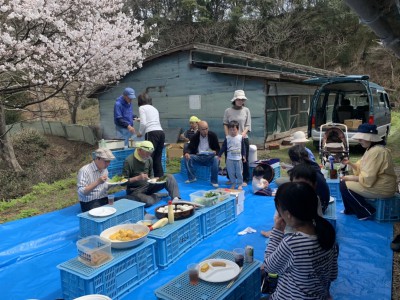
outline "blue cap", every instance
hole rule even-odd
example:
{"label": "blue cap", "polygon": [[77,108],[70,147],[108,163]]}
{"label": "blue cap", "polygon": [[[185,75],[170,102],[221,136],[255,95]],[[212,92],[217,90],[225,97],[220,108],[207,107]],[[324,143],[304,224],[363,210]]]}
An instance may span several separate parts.
{"label": "blue cap", "polygon": [[357,131],[361,133],[367,133],[374,134],[378,134],[377,127],[375,124],[364,123],[360,125],[359,126]]}
{"label": "blue cap", "polygon": [[134,89],[127,87],[129,88],[125,88],[125,91],[124,89],[123,95],[128,97],[130,99],[135,99],[136,97]]}

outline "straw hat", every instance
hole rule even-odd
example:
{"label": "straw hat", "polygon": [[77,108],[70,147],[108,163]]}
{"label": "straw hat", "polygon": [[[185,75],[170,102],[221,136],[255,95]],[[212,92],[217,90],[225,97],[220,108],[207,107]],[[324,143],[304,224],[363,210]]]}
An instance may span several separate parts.
{"label": "straw hat", "polygon": [[232,99],[231,98],[231,102],[233,102],[237,99],[247,100],[246,95],[245,97],[245,92],[242,90],[236,90],[234,93],[234,95]]}
{"label": "straw hat", "polygon": [[292,144],[299,143],[305,143],[309,141],[306,137],[304,132],[302,131],[298,131],[293,134],[293,139],[291,141]]}
{"label": "straw hat", "polygon": [[378,135],[377,126],[366,123],[362,123],[364,124],[359,125],[357,132],[353,135],[353,139],[358,140],[363,140],[373,142],[378,142],[382,141],[382,138]]}

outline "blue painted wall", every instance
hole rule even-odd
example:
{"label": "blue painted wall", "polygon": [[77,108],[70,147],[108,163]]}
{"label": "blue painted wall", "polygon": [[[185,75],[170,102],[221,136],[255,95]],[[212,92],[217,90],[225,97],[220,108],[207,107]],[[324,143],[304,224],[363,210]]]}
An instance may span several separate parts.
{"label": "blue painted wall", "polygon": [[[236,89],[244,89],[247,97],[246,106],[250,109],[252,116],[252,131],[250,135],[250,143],[263,145],[265,138],[265,81],[261,79],[250,79],[243,76],[229,75],[209,72],[205,69],[196,67],[189,64],[189,52],[185,51],[158,58],[144,64],[142,68],[131,72],[121,80],[119,85],[99,96],[101,124],[104,138],[115,138],[115,127],[113,121],[113,108],[115,100],[122,92],[125,87],[133,87],[138,95],[148,89],[153,99],[153,105],[159,110],[162,127],[166,130],[173,128],[188,128],[188,121],[190,116],[194,115],[208,122],[210,130],[216,132],[221,142],[224,137],[222,120],[225,109],[231,106],[231,100]],[[195,110],[189,108],[189,95],[201,95],[201,109]],[[138,113],[137,101],[134,99],[134,114]]]}

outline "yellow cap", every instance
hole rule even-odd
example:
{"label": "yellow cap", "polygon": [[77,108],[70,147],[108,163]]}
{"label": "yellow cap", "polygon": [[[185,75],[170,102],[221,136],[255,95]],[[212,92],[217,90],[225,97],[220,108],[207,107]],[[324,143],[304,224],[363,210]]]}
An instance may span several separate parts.
{"label": "yellow cap", "polygon": [[191,116],[189,120],[189,122],[200,122],[201,120],[195,116]]}
{"label": "yellow cap", "polygon": [[153,152],[154,150],[154,146],[152,142],[148,141],[143,141],[141,142],[136,144],[136,147],[143,150],[147,152]]}

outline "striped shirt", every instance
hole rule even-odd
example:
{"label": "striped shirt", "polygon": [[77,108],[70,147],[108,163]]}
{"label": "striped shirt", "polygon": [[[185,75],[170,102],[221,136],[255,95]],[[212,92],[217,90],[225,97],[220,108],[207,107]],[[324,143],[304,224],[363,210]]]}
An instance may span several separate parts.
{"label": "striped shirt", "polygon": [[85,196],[84,191],[85,187],[94,182],[98,180],[104,174],[108,176],[108,170],[106,169],[100,171],[97,167],[94,161],[82,167],[79,171],[77,177],[77,189],[79,201],[84,202],[90,202],[90,201],[102,198],[107,197],[108,193],[107,194],[108,188],[108,184],[104,182],[104,183],[100,184],[94,188],[91,192],[86,195]]}
{"label": "striped shirt", "polygon": [[321,248],[315,235],[309,235],[299,232],[283,236],[283,232],[273,229],[268,246],[266,250],[263,266],[266,272],[278,274],[279,276],[277,288],[270,299],[283,299],[287,300],[292,299],[327,299],[330,283],[337,278],[338,269],[337,260],[338,253],[336,245],[329,250],[325,250]]}

